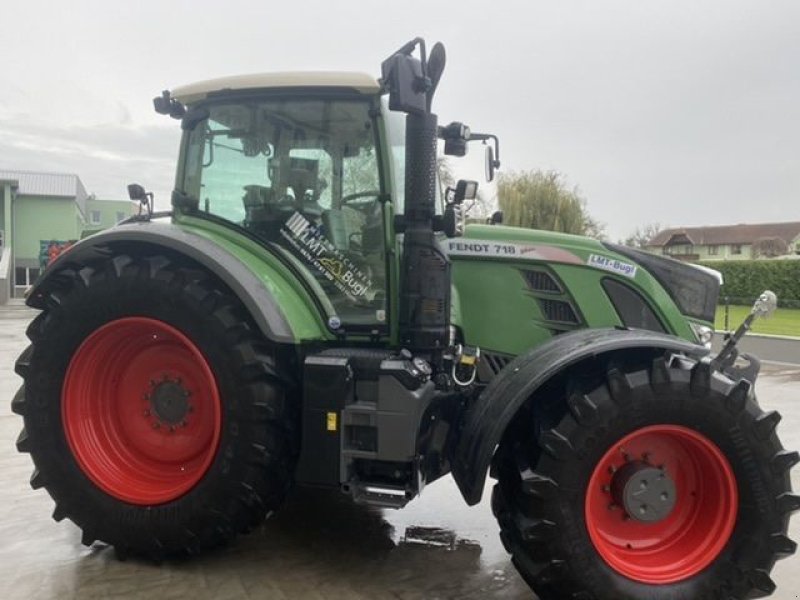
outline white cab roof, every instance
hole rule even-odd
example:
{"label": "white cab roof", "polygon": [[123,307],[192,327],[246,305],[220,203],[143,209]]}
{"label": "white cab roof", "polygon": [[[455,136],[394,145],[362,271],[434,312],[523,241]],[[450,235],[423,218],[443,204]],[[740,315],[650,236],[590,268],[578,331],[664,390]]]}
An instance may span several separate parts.
{"label": "white cab roof", "polygon": [[230,91],[281,88],[310,87],[332,87],[349,88],[364,94],[374,94],[379,92],[380,87],[377,81],[371,76],[363,73],[347,72],[280,72],[232,76],[203,81],[178,87],[171,92],[172,96],[184,104],[191,104],[205,98],[211,93],[221,91]]}

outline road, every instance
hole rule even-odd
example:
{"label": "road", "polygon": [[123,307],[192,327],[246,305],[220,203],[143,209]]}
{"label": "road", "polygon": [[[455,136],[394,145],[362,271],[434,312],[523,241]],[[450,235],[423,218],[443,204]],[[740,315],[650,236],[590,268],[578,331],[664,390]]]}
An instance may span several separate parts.
{"label": "road", "polygon": [[[744,336],[738,345],[742,352],[750,353],[764,361],[800,365],[800,339],[784,338],[772,336],[751,335]],[[712,345],[715,352],[723,345],[722,335],[717,334]]]}
{"label": "road", "polygon": [[[312,599],[531,599],[532,594],[513,568],[498,539],[497,528],[486,498],[479,506],[467,508],[449,477],[426,488],[422,496],[400,511],[371,510],[353,505],[341,495],[297,492],[284,509],[255,532],[239,539],[235,545],[193,560],[156,565],[135,560],[117,561],[111,549],[99,543],[89,548],[81,546],[79,530],[69,521],[51,521],[52,501],[43,490],[32,491],[27,483],[32,469],[29,455],[18,454],[13,446],[22,421],[10,412],[9,402],[20,381],[13,371],[13,361],[25,346],[24,328],[33,313],[20,306],[0,307],[0,491],[0,599],[95,598],[190,598],[194,600],[239,598]],[[779,429],[787,447],[800,449],[800,367],[765,365],[759,384],[761,402],[785,415]],[[796,557],[779,562],[772,574],[780,589],[773,597],[782,600],[800,599],[800,560]],[[792,523],[792,538],[800,540],[800,516]],[[800,487],[800,469],[793,473],[795,490]]]}

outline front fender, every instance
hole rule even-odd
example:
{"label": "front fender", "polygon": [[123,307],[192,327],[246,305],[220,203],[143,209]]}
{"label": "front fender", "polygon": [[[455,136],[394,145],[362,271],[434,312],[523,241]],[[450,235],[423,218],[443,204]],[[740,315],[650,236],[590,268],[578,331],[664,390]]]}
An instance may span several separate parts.
{"label": "front fender", "polygon": [[57,280],[56,276],[60,270],[76,267],[113,254],[116,246],[123,246],[128,253],[132,249],[145,247],[151,251],[166,251],[184,256],[212,272],[240,299],[266,337],[277,343],[295,343],[297,339],[290,322],[275,295],[267,286],[265,281],[233,254],[213,241],[169,223],[149,222],[137,222],[120,225],[82,240],[60,255],[47,268],[27,294],[27,304],[35,308],[43,309],[50,290]]}
{"label": "front fender", "polygon": [[523,404],[546,382],[561,371],[586,359],[625,349],[652,349],[683,353],[697,358],[709,354],[707,349],[673,336],[647,330],[583,329],[558,336],[513,360],[495,377],[466,413],[458,443],[451,458],[452,474],[467,503],[472,506],[480,501],[484,488],[486,476],[494,453],[507,427]]}

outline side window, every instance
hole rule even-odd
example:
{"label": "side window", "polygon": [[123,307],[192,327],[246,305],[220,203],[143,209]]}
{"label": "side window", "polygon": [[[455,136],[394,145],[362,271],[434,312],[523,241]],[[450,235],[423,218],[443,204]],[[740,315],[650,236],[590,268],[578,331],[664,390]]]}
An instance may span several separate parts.
{"label": "side window", "polygon": [[242,224],[245,220],[248,208],[258,204],[260,200],[270,188],[271,184],[267,160],[272,149],[268,146],[254,153],[246,150],[247,138],[237,136],[226,125],[209,118],[202,140],[202,146],[196,157],[197,164],[193,165],[199,172],[202,168],[202,179],[196,182],[200,209],[231,221]]}

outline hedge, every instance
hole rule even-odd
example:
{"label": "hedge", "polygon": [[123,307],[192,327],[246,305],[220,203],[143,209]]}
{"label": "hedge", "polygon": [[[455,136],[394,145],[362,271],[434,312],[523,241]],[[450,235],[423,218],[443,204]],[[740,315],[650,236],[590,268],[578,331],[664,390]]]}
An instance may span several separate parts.
{"label": "hedge", "polygon": [[723,273],[724,282],[720,296],[720,303],[724,303],[727,296],[731,304],[751,304],[761,292],[767,289],[771,290],[777,294],[779,306],[789,308],[800,308],[800,260],[741,260],[739,261],[709,261],[698,263]]}

